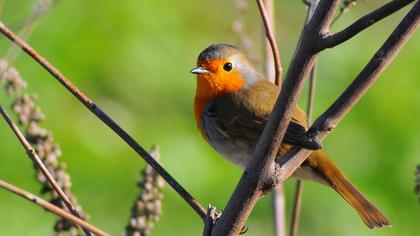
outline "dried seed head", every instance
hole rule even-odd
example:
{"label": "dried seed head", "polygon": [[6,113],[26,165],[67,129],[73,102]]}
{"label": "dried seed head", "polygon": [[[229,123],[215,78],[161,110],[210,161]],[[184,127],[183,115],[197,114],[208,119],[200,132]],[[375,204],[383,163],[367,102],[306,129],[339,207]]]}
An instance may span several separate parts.
{"label": "dried seed head", "polygon": [[[154,226],[155,223],[159,220],[162,213],[162,202],[163,198],[162,189],[164,185],[164,182],[161,176],[156,173],[153,168],[147,165],[142,172],[142,180],[137,184],[140,190],[140,192],[132,207],[131,212],[131,217],[128,224],[126,228],[126,236],[145,235],[150,235],[151,230]],[[159,149],[156,145],[152,148],[151,155],[157,160],[159,160]]]}
{"label": "dried seed head", "polygon": [[[83,218],[87,217],[82,211],[81,207],[77,204],[77,200],[71,193],[71,179],[69,175],[65,170],[67,165],[58,161],[62,154],[58,144],[55,143],[52,133],[45,129],[40,127],[40,124],[45,117],[40,108],[36,105],[37,99],[37,95],[29,95],[24,92],[26,85],[15,68],[9,65],[6,60],[0,58],[0,83],[4,83],[7,94],[14,97],[14,101],[12,105],[13,111],[17,115],[18,123],[24,127],[26,139],[34,148],[40,158],[48,170],[66,194],[74,204],[76,209]],[[41,184],[41,188],[40,192],[43,194],[51,194],[50,202],[62,208],[65,206],[59,197],[56,193],[50,186],[45,177],[34,165],[36,172],[36,178]],[[66,220],[62,219],[56,223],[55,227],[56,235],[78,235],[78,228],[72,223]]]}
{"label": "dried seed head", "polygon": [[23,81],[20,75],[17,70],[13,67],[9,65],[8,61],[4,59],[0,59],[0,83],[4,83],[5,88],[6,92],[9,96],[18,94],[22,90],[27,87],[27,85],[25,81]]}

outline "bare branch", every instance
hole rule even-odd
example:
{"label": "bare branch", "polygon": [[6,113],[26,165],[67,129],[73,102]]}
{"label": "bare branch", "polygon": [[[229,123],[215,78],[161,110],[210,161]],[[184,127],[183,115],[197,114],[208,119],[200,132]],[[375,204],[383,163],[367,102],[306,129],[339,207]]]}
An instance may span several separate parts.
{"label": "bare branch", "polygon": [[[285,211],[286,213],[286,201],[283,186],[280,182],[275,188],[272,192],[272,208],[273,216],[274,236],[285,236],[286,234]],[[276,81],[276,63],[274,60],[273,51],[273,47],[271,46],[269,38],[268,38],[265,33],[264,37],[265,59],[264,63],[266,79],[280,87],[281,87],[281,75],[279,80]],[[264,4],[267,16],[268,25],[273,35],[275,34],[275,27],[274,0],[264,0]]]}
{"label": "bare branch", "polygon": [[[299,221],[302,203],[304,182],[300,179],[296,179],[295,196],[292,209],[289,236],[296,236],[298,231]],[[316,58],[310,73],[310,79],[307,109],[307,121],[310,125],[312,118],[312,114],[314,101],[314,97],[316,78],[316,68],[317,64],[316,63],[317,59]],[[306,23],[311,19],[319,1],[320,0],[304,0],[304,4],[307,5],[308,9],[306,20]]]}
{"label": "bare branch", "polygon": [[[304,184],[303,180],[299,179],[296,180],[295,195],[292,211],[290,229],[290,236],[297,236],[300,214],[303,195],[303,190]],[[307,109],[307,121],[309,125],[312,122],[313,110],[315,90],[316,80],[317,76],[316,75],[316,71],[317,65],[316,63],[312,69],[311,69],[309,85],[309,89]]]}
{"label": "bare branch", "polygon": [[213,229],[213,235],[237,235],[240,231],[249,215],[256,203],[262,195],[276,185],[277,181],[273,176],[276,171],[274,165],[274,160],[290,120],[292,112],[296,104],[310,69],[313,66],[316,55],[312,53],[314,43],[320,38],[322,33],[328,31],[338,0],[322,0],[318,5],[313,16],[305,26],[300,39],[298,47],[288,71],[278,99],[271,115],[257,146],[252,159],[241,178],[220,219]]}
{"label": "bare branch", "polygon": [[292,211],[290,225],[290,231],[289,235],[292,236],[296,236],[298,231],[299,222],[301,207],[303,195],[303,188],[304,184],[303,180],[299,179],[296,180],[295,193],[295,197],[294,199]]}
{"label": "bare branch", "polygon": [[364,16],[343,30],[334,34],[325,36],[325,38],[319,42],[318,47],[317,45],[317,50],[320,51],[326,48],[331,48],[336,46],[350,39],[365,29],[379,21],[396,12],[409,4],[415,0],[393,0],[374,11]]}
{"label": "bare branch", "polygon": [[[56,181],[45,166],[44,164],[30,144],[11,119],[7,113],[0,104],[0,112],[4,119],[12,130],[26,151],[28,156],[40,170],[48,181],[51,186],[56,192],[64,203],[67,208],[69,209],[72,214],[79,218],[81,218],[80,214],[77,211],[73,204],[69,198],[60,187]],[[87,229],[83,229],[87,235],[91,235]]]}
{"label": "bare branch", "polygon": [[37,196],[19,188],[8,183],[0,179],[0,187],[8,191],[18,195],[21,197],[26,199],[42,207],[46,210],[58,216],[66,219],[95,234],[99,236],[107,236],[109,235],[96,227],[77,217],[48,202]]}
{"label": "bare branch", "polygon": [[[332,131],[341,120],[359,100],[361,97],[376,80],[386,67],[393,59],[407,41],[416,30],[420,23],[420,2],[418,1],[408,13],[388,38],[385,42],[355,79],[343,93],[315,122],[308,132],[315,134],[318,139],[322,140]],[[280,168],[278,179],[283,180],[289,178],[294,171],[295,171],[312,151],[298,148],[293,148],[278,161]]]}
{"label": "bare branch", "polygon": [[257,4],[263,21],[267,38],[271,47],[274,61],[275,71],[275,84],[281,86],[282,69],[281,60],[279,52],[275,38],[270,22],[267,12],[262,1],[263,0],[257,0]]}
{"label": "bare branch", "polygon": [[284,187],[282,183],[279,183],[275,188],[273,191],[273,197],[272,201],[273,209],[273,218],[274,224],[275,236],[285,236],[286,234],[286,218],[285,214],[286,210],[286,200],[284,192]]}
{"label": "bare branch", "polygon": [[100,108],[86,95],[77,87],[71,82],[57,69],[43,57],[36,52],[32,47],[14,33],[0,21],[0,32],[22,49],[26,53],[36,61],[52,75],[70,92],[93,113],[110,128],[119,136],[138,154],[163,177],[168,184],[192,207],[200,217],[204,220],[206,216],[206,209],[185,190],[162,166],[141,146],[105,112]]}

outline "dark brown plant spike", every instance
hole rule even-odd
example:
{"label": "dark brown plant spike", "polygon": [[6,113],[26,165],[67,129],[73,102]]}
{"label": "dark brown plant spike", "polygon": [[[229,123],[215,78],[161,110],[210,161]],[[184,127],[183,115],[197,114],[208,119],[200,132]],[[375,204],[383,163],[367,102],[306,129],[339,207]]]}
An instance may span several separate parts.
{"label": "dark brown plant spike", "polygon": [[[138,184],[140,192],[133,205],[131,211],[131,217],[126,228],[126,236],[145,236],[150,235],[155,223],[159,221],[162,214],[162,207],[164,180],[150,165],[146,165],[142,172],[142,180]],[[153,146],[150,153],[158,162],[160,158],[159,146]]]}

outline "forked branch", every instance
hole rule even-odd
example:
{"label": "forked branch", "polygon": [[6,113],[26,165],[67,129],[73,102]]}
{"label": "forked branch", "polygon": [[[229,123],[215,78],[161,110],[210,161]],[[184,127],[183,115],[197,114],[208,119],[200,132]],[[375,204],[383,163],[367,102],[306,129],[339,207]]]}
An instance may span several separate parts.
{"label": "forked branch", "polygon": [[350,39],[365,29],[383,19],[387,17],[401,9],[414,1],[415,0],[393,0],[379,8],[368,14],[362,17],[349,26],[342,30],[334,34],[325,36],[323,40],[320,41],[316,49],[320,51],[326,48],[331,48],[336,46]]}
{"label": "forked branch", "polygon": [[[300,40],[287,74],[283,86],[272,113],[257,146],[252,159],[241,178],[220,219],[216,224],[213,230],[213,235],[237,235],[242,227],[259,198],[279,181],[284,181],[297,169],[311,151],[294,148],[284,157],[280,160],[277,167],[273,165],[278,149],[281,144],[293,110],[300,95],[307,76],[316,59],[318,51],[315,46],[323,39],[323,35],[328,35],[330,26],[338,1],[321,0],[308,23],[304,27]],[[315,124],[310,132],[315,138],[322,139],[347,113],[390,62],[418,26],[419,10],[419,1],[406,16],[389,38],[360,74],[355,81]],[[293,157],[299,152],[299,156]]]}
{"label": "forked branch", "polygon": [[220,219],[216,224],[213,230],[213,235],[237,235],[240,231],[249,215],[256,203],[266,190],[270,189],[276,185],[274,159],[281,143],[290,120],[292,112],[296,104],[310,69],[313,66],[316,55],[311,53],[316,41],[321,37],[322,33],[328,31],[338,0],[322,0],[318,5],[311,20],[306,24],[300,39],[298,47],[288,71],[278,99],[262,134],[250,163],[243,174]]}
{"label": "forked branch", "polygon": [[[325,138],[336,126],[360,99],[372,84],[377,80],[379,76],[400,50],[410,37],[416,30],[420,23],[420,2],[418,1],[399,24],[396,28],[355,79],[336,101],[318,118],[308,132],[311,133],[321,140]],[[279,179],[284,180],[290,177],[293,172],[301,165],[311,151],[294,147],[277,162],[280,166]]]}

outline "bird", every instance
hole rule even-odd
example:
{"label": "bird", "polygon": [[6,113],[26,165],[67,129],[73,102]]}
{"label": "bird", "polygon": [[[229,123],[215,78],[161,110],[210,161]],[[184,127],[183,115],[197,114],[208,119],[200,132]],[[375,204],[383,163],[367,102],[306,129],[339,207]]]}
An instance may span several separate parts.
{"label": "bird", "polygon": [[[235,46],[227,44],[212,44],[206,48],[199,54],[196,67],[190,72],[197,75],[194,102],[194,114],[197,127],[204,138],[216,152],[244,170],[254,155],[252,155],[279,94],[280,88],[264,78],[262,74],[257,71],[245,54]],[[293,174],[296,178],[318,182],[335,190],[359,215],[366,226],[372,229],[384,227],[390,224],[387,218],[357,189],[328,156],[318,141],[310,138],[307,134],[308,125],[305,112],[297,105],[293,112],[291,120],[282,143],[277,154],[276,159],[282,156],[293,146],[314,150]]]}

